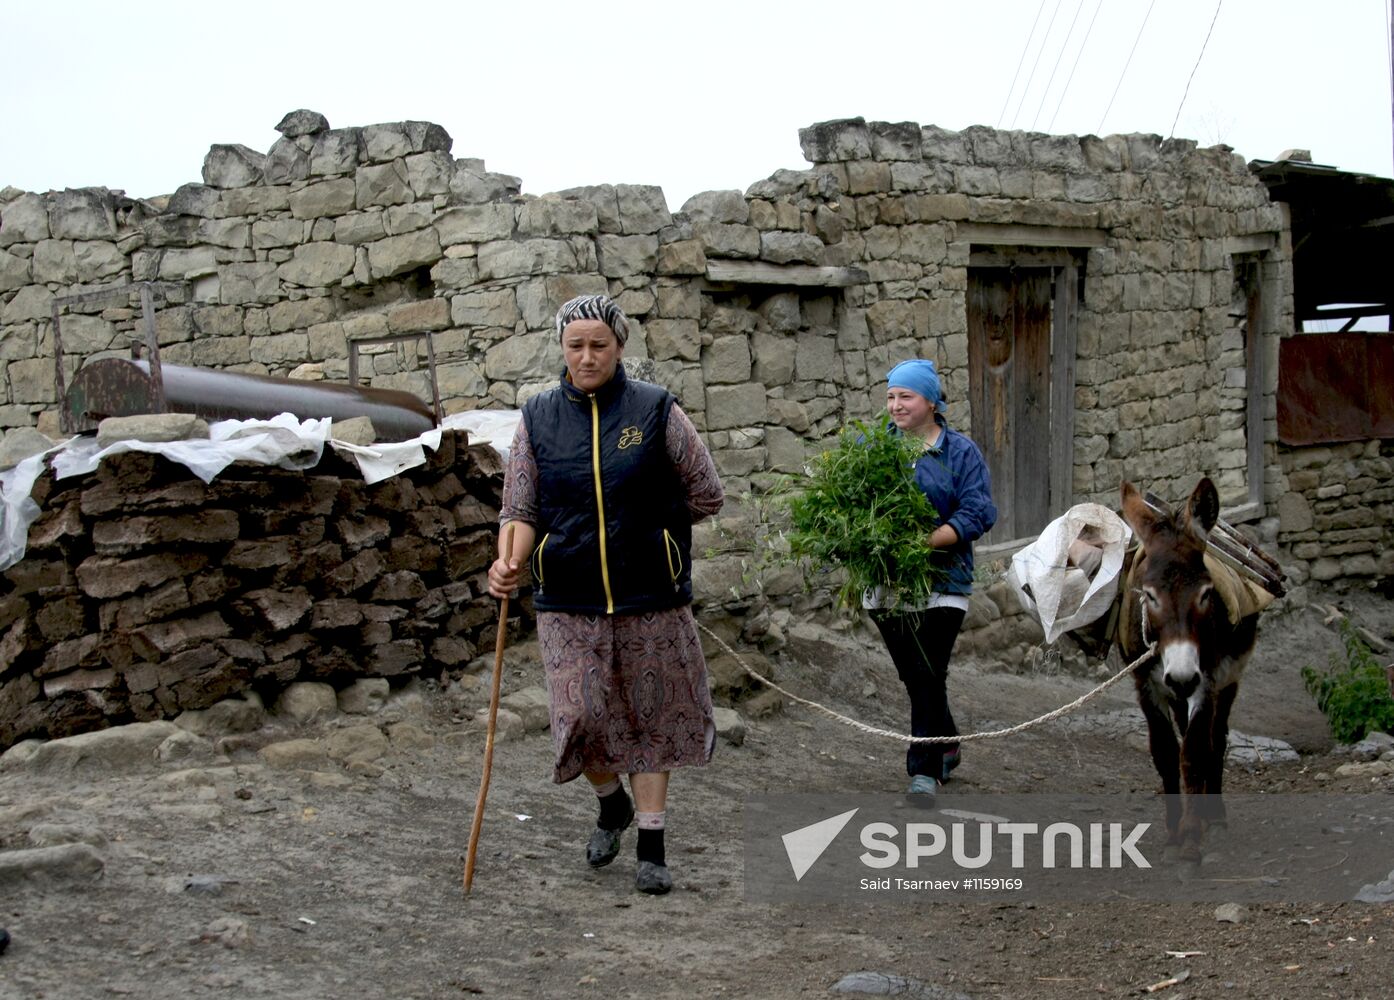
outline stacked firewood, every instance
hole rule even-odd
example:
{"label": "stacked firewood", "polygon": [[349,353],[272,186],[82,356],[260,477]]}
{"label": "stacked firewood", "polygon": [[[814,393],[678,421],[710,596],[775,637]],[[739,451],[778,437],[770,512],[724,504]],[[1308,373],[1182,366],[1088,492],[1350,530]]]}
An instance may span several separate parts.
{"label": "stacked firewood", "polygon": [[495,553],[502,470],[498,454],[486,444],[469,444],[465,433],[447,431],[427,464],[367,486],[357,468],[328,448],[318,466],[304,472],[240,462],[206,485],[181,465],[156,455],[130,452],[109,457],[91,474],[55,480],[50,470],[40,477],[32,494],[43,512],[30,529],[26,558],[0,575],[0,750],[27,736],[57,737],[125,722],[170,717],[252,688],[268,697],[295,680],[321,680],[340,685],[359,677],[429,676],[466,664],[488,640],[497,607],[486,591],[485,572]]}

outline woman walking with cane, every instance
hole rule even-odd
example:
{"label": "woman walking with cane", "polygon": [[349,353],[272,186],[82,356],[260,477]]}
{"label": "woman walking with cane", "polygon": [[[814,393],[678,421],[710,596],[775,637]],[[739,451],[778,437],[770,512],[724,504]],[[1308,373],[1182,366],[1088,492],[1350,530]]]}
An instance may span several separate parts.
{"label": "woman walking with cane", "polygon": [[[725,495],[708,451],[673,395],[660,387],[629,379],[620,363],[628,333],[628,318],[608,296],[588,294],[564,303],[555,320],[566,364],[559,385],[528,401],[509,453],[500,521],[517,526],[511,552],[502,551],[488,571],[490,593],[501,598],[515,589],[530,563],[539,641],[547,683],[555,754],[554,781],[562,784],[583,774],[598,797],[599,815],[585,853],[591,867],[607,866],[618,855],[622,830],[638,819],[636,889],[655,895],[672,888],[663,845],[670,770],[709,761],[715,734],[706,668],[691,609],[691,525],[720,510]],[[620,780],[629,774],[632,801]]]}

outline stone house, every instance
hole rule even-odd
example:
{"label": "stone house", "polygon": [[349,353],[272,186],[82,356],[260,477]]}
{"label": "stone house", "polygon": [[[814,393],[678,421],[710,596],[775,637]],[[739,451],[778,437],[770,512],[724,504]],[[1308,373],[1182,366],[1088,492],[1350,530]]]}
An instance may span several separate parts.
{"label": "stone house", "polygon": [[[944,372],[951,421],[971,432],[989,458],[1002,519],[980,552],[1002,557],[1074,502],[1114,503],[1123,477],[1170,498],[1184,498],[1202,473],[1216,480],[1228,516],[1279,547],[1294,576],[1374,582],[1394,577],[1394,451],[1388,438],[1286,445],[1279,432],[1280,353],[1296,331],[1293,221],[1266,181],[1232,150],[1146,135],[1073,136],[843,120],[801,130],[808,170],[781,170],[741,191],[703,192],[671,214],[659,188],[620,183],[524,197],[519,179],[456,156],[442,128],[418,121],[332,129],[320,114],[287,114],[271,151],[213,145],[201,178],[167,197],[139,201],[100,187],[41,194],[0,190],[0,428],[36,426],[57,435],[52,318],[60,316],[67,377],[83,359],[123,354],[141,324],[138,300],[92,303],[82,294],[134,282],[156,282],[155,323],[165,362],[312,379],[345,379],[350,342],[362,341],[370,383],[431,396],[420,343],[380,343],[388,335],[430,332],[444,408],[512,408],[553,381],[562,364],[551,323],[556,306],[576,293],[608,291],[635,321],[626,359],[674,390],[707,438],[734,502],[701,537],[698,590],[707,602],[749,603],[756,523],[751,507],[734,500],[801,466],[846,420],[879,410],[885,371],[903,357],[932,357]],[[790,594],[802,584],[788,572],[763,581],[765,594]]]}

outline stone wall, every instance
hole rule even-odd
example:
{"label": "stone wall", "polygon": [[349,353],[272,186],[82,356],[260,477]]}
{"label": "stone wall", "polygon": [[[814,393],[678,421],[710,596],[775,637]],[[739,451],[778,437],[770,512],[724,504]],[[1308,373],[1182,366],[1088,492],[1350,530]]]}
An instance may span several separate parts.
{"label": "stone wall", "polygon": [[1278,498],[1279,543],[1294,556],[1294,582],[1349,580],[1389,580],[1394,577],[1394,442],[1388,440],[1305,447],[1286,446],[1280,451],[1286,489]]}
{"label": "stone wall", "polygon": [[306,472],[238,462],[207,485],[175,461],[133,451],[108,457],[93,473],[54,480],[51,470],[39,477],[33,495],[43,511],[30,530],[27,556],[0,575],[0,749],[26,736],[56,737],[115,724],[171,717],[250,689],[269,696],[300,679],[344,684],[359,677],[405,678],[460,667],[491,644],[498,606],[486,591],[484,575],[495,554],[502,467],[492,447],[468,444],[465,435],[447,431],[427,464],[369,486],[355,467],[327,449],[319,464]]}
{"label": "stone wall", "polygon": [[[1125,475],[1173,498],[1186,496],[1202,472],[1215,478],[1226,505],[1246,501],[1246,335],[1261,355],[1263,534],[1275,536],[1276,498],[1285,488],[1273,420],[1278,338],[1291,327],[1291,275],[1285,216],[1232,150],[1146,135],[1063,136],[847,120],[816,125],[800,134],[810,169],[778,171],[746,190],[703,192],[671,215],[659,188],[604,184],[535,197],[521,195],[519,179],[487,170],[483,160],[453,157],[451,138],[437,125],[413,122],[335,129],[313,112],[294,112],[279,125],[283,136],[266,155],[237,145],[211,147],[202,178],[168,197],[139,201],[99,188],[45,194],[0,191],[0,359],[5,364],[0,427],[52,421],[52,297],[138,279],[173,282],[157,323],[168,361],[305,378],[345,378],[346,338],[433,330],[445,408],[514,407],[552,381],[562,365],[551,322],[556,306],[576,293],[604,291],[616,296],[636,323],[627,353],[673,390],[707,437],[732,497],[764,488],[771,476],[792,472],[846,420],[880,408],[878,385],[892,363],[909,355],[935,358],[944,372],[952,421],[970,431],[967,296],[971,255],[1003,246],[1075,246],[1082,266],[1075,365],[1072,499],[1112,503]],[[711,600],[750,598],[753,514],[735,502],[699,536],[698,589]],[[70,359],[122,352],[139,319],[133,306],[69,312],[62,322]],[[365,367],[372,384],[428,394],[421,349],[378,346]],[[1244,281],[1261,272],[1266,310],[1261,330],[1245,334]],[[801,286],[811,268],[845,268],[851,283]],[[721,279],[721,265],[763,264],[763,277]],[[765,583],[767,592],[785,593],[800,583],[786,574]]]}

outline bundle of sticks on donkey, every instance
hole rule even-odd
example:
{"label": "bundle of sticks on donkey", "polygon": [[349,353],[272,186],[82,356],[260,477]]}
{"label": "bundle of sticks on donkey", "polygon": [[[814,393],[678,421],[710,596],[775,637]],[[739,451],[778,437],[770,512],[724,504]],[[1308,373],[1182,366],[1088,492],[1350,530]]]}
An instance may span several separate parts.
{"label": "bundle of sticks on donkey", "polygon": [[1219,518],[1219,496],[1210,478],[1203,478],[1182,509],[1174,513],[1157,510],[1129,481],[1121,484],[1122,513],[1141,543],[1126,577],[1117,639],[1125,662],[1135,661],[1155,642],[1155,654],[1133,669],[1137,696],[1148,725],[1150,752],[1165,792],[1168,847],[1178,850],[1181,861],[1199,861],[1205,828],[1225,825],[1226,815],[1221,790],[1231,711],[1245,666],[1255,645],[1261,604],[1243,604],[1232,587],[1217,586],[1220,570],[1206,560],[1207,544]]}

